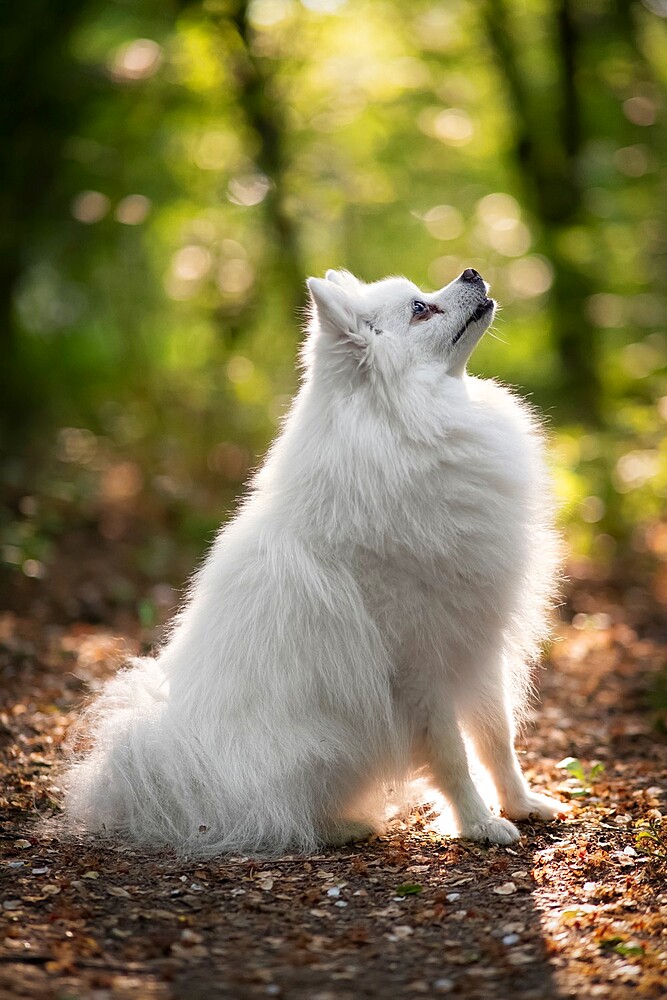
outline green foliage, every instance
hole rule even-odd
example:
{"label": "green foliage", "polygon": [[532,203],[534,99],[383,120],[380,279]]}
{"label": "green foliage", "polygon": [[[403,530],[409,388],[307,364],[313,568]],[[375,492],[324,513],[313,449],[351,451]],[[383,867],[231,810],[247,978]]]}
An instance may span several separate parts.
{"label": "green foliage", "polygon": [[[553,430],[553,461],[570,544],[582,560],[610,561],[618,544],[650,551],[667,493],[664,197],[665,128],[660,119],[667,68],[667,29],[653,6],[458,0],[454,3],[329,0],[200,0],[78,4],[58,28],[57,47],[43,30],[40,4],[14,49],[30,52],[41,74],[24,83],[42,95],[30,117],[10,99],[14,78],[2,77],[5,130],[15,164],[0,184],[16,218],[0,248],[0,297],[4,290],[5,373],[0,384],[8,505],[0,525],[5,560],[33,571],[67,520],[101,520],[128,503],[160,516],[170,532],[200,548],[265,449],[293,391],[305,274],[345,265],[369,281],[397,271],[437,288],[471,265],[483,272],[503,306],[495,337],[487,337],[472,359],[472,370],[517,385],[546,413]],[[24,179],[38,149],[45,167],[27,192]],[[24,497],[37,497],[38,511],[16,509]]]}
{"label": "green foliage", "polygon": [[587,770],[579,759],[571,757],[566,757],[555,766],[566,771],[578,783],[578,787],[569,790],[569,795],[574,798],[583,797],[589,795],[596,780],[604,771],[604,765],[600,762],[596,762]]}
{"label": "green foliage", "polygon": [[623,957],[634,956],[643,956],[645,949],[641,944],[629,941],[619,936],[611,936],[600,941],[600,948],[604,951],[611,951]]}
{"label": "green foliage", "polygon": [[647,696],[648,703],[653,712],[653,719],[655,728],[663,732],[667,731],[667,663],[661,671],[654,676],[650,687]]}
{"label": "green foliage", "polygon": [[655,819],[650,821],[640,821],[635,828],[635,841],[638,852],[661,862],[667,862],[667,825],[664,820]]}

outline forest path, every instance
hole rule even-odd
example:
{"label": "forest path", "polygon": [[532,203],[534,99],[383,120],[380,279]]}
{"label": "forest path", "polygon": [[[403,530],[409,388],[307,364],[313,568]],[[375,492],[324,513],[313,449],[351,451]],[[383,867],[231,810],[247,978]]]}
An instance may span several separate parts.
{"label": "forest path", "polygon": [[[7,613],[0,618],[0,675],[9,706],[0,716],[3,821],[1,825],[3,931],[0,935],[0,997],[48,1000],[139,998],[199,999],[279,997],[289,1000],[345,1000],[448,995],[481,1000],[538,1000],[565,997],[664,997],[667,993],[667,823],[660,818],[667,790],[667,743],[648,704],[667,650],[659,619],[639,612],[646,594],[598,589],[594,598],[585,589],[573,597],[559,638],[541,680],[535,723],[520,743],[525,770],[535,787],[573,802],[568,818],[550,824],[522,823],[523,840],[510,848],[480,846],[440,837],[419,814],[369,842],[311,857],[258,861],[234,858],[198,864],[124,848],[114,850],[93,839],[67,843],[46,832],[38,817],[53,815],[57,800],[59,746],[88,688],[97,686],[131,647],[106,626],[42,624]],[[577,776],[555,765],[568,755],[581,763]]]}

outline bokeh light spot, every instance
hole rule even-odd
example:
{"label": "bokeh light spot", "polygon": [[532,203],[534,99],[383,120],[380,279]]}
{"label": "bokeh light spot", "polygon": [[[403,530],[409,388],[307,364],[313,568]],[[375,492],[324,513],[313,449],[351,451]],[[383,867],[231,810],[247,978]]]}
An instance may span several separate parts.
{"label": "bokeh light spot", "polygon": [[262,28],[272,27],[282,22],[288,15],[292,13],[294,6],[292,0],[251,0],[248,9],[248,19],[255,27]]}
{"label": "bokeh light spot", "polygon": [[435,137],[445,144],[453,146],[464,146],[472,140],[474,133],[474,126],[468,114],[463,110],[456,108],[448,108],[437,114],[433,123],[433,133]]}
{"label": "bokeh light spot", "polygon": [[242,296],[251,286],[254,279],[254,271],[250,263],[246,259],[233,258],[223,262],[218,270],[217,285],[221,292],[233,296]]}
{"label": "bokeh light spot", "polygon": [[301,0],[302,6],[313,12],[327,14],[335,13],[346,4],[346,0]]}
{"label": "bokeh light spot", "polygon": [[95,457],[97,446],[97,438],[88,428],[64,427],[59,430],[57,438],[57,456],[61,462],[86,464]]}
{"label": "bokeh light spot", "polygon": [[122,503],[133,500],[141,491],[143,484],[143,476],[139,465],[132,461],[121,461],[109,466],[105,471],[101,483],[100,490],[103,500],[110,503]]}
{"label": "bokeh light spot", "polygon": [[109,70],[113,79],[120,82],[138,81],[151,77],[158,69],[161,64],[163,56],[161,46],[153,40],[144,38],[138,38],[120,47],[113,53],[109,65]]}
{"label": "bokeh light spot", "polygon": [[428,278],[432,285],[436,287],[441,287],[453,279],[462,272],[465,266],[461,258],[454,255],[443,255],[431,261],[428,267]]}
{"label": "bokeh light spot", "polygon": [[211,265],[211,253],[206,249],[198,245],[189,245],[178,250],[172,259],[172,269],[177,278],[187,281],[199,281],[208,275]]}
{"label": "bokeh light spot", "polygon": [[623,349],[621,357],[623,368],[630,377],[636,379],[641,379],[650,375],[664,364],[664,352],[658,351],[651,343],[637,342],[628,345]]}
{"label": "bokeh light spot", "polygon": [[170,268],[164,280],[164,285],[168,295],[174,300],[183,301],[194,297],[198,292],[202,282],[209,274],[212,264],[212,256],[209,250],[196,244],[192,244],[181,248],[173,255]]}
{"label": "bokeh light spot", "polygon": [[25,576],[36,579],[42,579],[45,575],[45,568],[42,562],[33,558],[29,558],[24,561],[22,565],[22,570]]}
{"label": "bokeh light spot", "polygon": [[98,222],[108,213],[110,206],[110,201],[108,197],[101,192],[90,190],[79,192],[72,202],[71,207],[72,216],[79,222],[89,225]]}
{"label": "bokeh light spot", "polygon": [[196,165],[202,170],[220,170],[236,162],[240,154],[240,146],[238,137],[231,132],[217,130],[204,133],[195,144],[193,159]]}
{"label": "bokeh light spot", "polygon": [[654,124],[656,119],[657,107],[655,102],[649,97],[644,95],[640,95],[629,98],[623,102],[623,111],[627,119],[634,124],[640,126],[649,126]]}
{"label": "bokeh light spot", "polygon": [[150,212],[151,206],[151,202],[149,198],[141,194],[131,194],[122,199],[118,204],[115,211],[115,216],[118,221],[125,225],[138,225],[144,222]]}
{"label": "bokeh light spot", "polygon": [[627,492],[642,486],[658,473],[660,465],[660,456],[658,451],[653,449],[633,450],[621,456],[618,460],[615,467],[615,484],[618,492]]}
{"label": "bokeh light spot", "polygon": [[426,227],[431,235],[440,240],[456,239],[464,232],[465,224],[462,213],[451,205],[437,205],[426,212],[423,217]]}
{"label": "bokeh light spot", "polygon": [[228,197],[231,202],[238,205],[248,207],[256,205],[262,202],[266,196],[271,186],[269,178],[262,174],[258,173],[230,179],[228,186]]}
{"label": "bokeh light spot", "polygon": [[589,297],[586,302],[586,309],[589,319],[597,326],[603,328],[619,328],[623,326],[626,318],[625,301],[622,296],[609,293],[600,293]]}
{"label": "bokeh light spot", "polygon": [[509,286],[516,295],[523,298],[537,297],[547,292],[552,285],[554,276],[552,266],[546,258],[536,255],[532,255],[511,262],[507,267],[507,278]]}
{"label": "bokeh light spot", "polygon": [[501,192],[495,192],[484,197],[477,203],[476,212],[479,223],[477,234],[483,242],[505,256],[517,257],[522,256],[530,249],[532,238],[529,228],[521,219],[521,211],[518,202],[511,195]]}
{"label": "bokeh light spot", "polygon": [[503,192],[495,192],[482,197],[477,204],[476,211],[479,218],[484,224],[489,226],[505,222],[507,220],[519,220],[521,216],[521,211],[518,201],[512,196]]}
{"label": "bokeh light spot", "polygon": [[603,500],[597,496],[592,495],[584,498],[581,504],[580,513],[582,520],[588,523],[596,523],[600,521],[604,515],[606,510],[606,506]]}
{"label": "bokeh light spot", "polygon": [[229,359],[226,369],[228,379],[235,384],[242,384],[249,381],[253,377],[255,369],[253,363],[245,357],[237,355]]}
{"label": "bokeh light spot", "polygon": [[620,148],[613,154],[613,160],[618,170],[626,176],[631,177],[640,177],[645,175],[649,169],[649,159],[647,147],[639,144],[629,146]]}

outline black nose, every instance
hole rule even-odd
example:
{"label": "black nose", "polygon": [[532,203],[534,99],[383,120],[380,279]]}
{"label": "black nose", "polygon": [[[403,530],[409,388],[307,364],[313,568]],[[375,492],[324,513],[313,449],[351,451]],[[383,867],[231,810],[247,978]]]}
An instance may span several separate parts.
{"label": "black nose", "polygon": [[471,282],[482,280],[481,276],[478,271],[473,268],[466,268],[460,276],[460,280]]}

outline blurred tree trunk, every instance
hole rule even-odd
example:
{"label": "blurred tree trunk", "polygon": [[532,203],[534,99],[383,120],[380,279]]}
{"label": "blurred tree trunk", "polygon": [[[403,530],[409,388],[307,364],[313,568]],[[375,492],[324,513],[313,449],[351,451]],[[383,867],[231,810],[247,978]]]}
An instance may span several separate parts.
{"label": "blurred tree trunk", "polygon": [[2,27],[3,57],[0,61],[0,213],[0,341],[2,353],[0,368],[0,431],[3,447],[24,432],[28,417],[46,402],[21,363],[20,341],[12,304],[14,290],[27,260],[26,249],[48,207],[63,142],[71,132],[82,112],[81,85],[66,48],[76,21],[89,0],[72,0],[64,5],[44,1],[25,5],[5,19]]}
{"label": "blurred tree trunk", "polygon": [[[63,145],[77,130],[89,112],[90,101],[105,78],[87,72],[70,51],[70,42],[83,14],[95,6],[92,0],[69,0],[64,4],[37,0],[19,7],[2,22],[3,57],[0,61],[0,288],[0,449],[16,454],[30,429],[38,424],[53,399],[48,383],[39,383],[37,373],[24,356],[22,332],[13,305],[16,288],[27,265],[39,258],[39,244],[65,210],[58,184]],[[164,17],[174,16],[195,0],[172,0],[164,5]]]}
{"label": "blurred tree trunk", "polygon": [[243,47],[235,63],[240,107],[249,126],[258,138],[259,148],[256,158],[256,164],[269,180],[270,186],[264,202],[264,208],[273,259],[271,263],[288,313],[291,321],[304,301],[304,277],[296,227],[286,207],[285,181],[287,170],[287,155],[285,151],[286,124],[276,95],[275,80],[270,58],[256,53],[253,46],[253,37],[248,15],[249,0],[231,0],[229,15]]}
{"label": "blurred tree trunk", "polygon": [[515,129],[515,157],[522,176],[529,204],[542,226],[542,249],[554,267],[554,281],[551,293],[551,310],[554,338],[561,365],[562,389],[569,400],[574,416],[594,423],[600,420],[600,386],[596,332],[587,317],[586,299],[593,292],[588,275],[582,273],[562,249],[571,228],[584,222],[583,189],[578,173],[578,162],[585,140],[577,81],[580,41],[570,0],[558,0],[554,10],[555,30],[548,35],[554,38],[557,84],[548,107],[535,100],[529,82],[524,79],[518,56],[520,42],[514,34],[511,16],[505,0],[487,0],[485,11],[489,39],[507,84]]}

